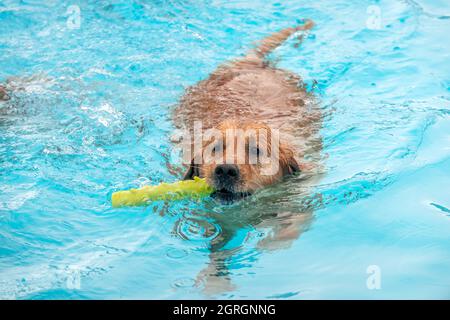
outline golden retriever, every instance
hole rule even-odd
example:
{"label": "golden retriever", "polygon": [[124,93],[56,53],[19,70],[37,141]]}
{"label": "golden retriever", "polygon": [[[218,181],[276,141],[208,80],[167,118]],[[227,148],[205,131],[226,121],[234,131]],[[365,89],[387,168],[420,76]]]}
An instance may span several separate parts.
{"label": "golden retriever", "polygon": [[[251,194],[261,188],[279,182],[286,176],[302,171],[307,171],[309,167],[303,159],[308,144],[308,140],[318,129],[319,113],[308,108],[308,102],[313,100],[307,92],[300,77],[288,71],[279,69],[266,61],[265,57],[297,31],[307,31],[313,27],[313,21],[307,20],[303,25],[281,30],[262,40],[258,46],[244,57],[222,65],[205,80],[188,89],[175,111],[174,117],[175,125],[192,133],[196,121],[201,122],[202,128],[208,130],[214,129],[219,133],[202,141],[201,151],[188,154],[192,159],[183,179],[191,179],[195,176],[203,177],[216,189],[214,196],[227,201],[241,198]],[[239,144],[244,147],[244,153],[238,148]],[[261,158],[266,158],[264,164]],[[249,160],[256,157],[256,161]],[[269,167],[273,170],[264,170]]]}

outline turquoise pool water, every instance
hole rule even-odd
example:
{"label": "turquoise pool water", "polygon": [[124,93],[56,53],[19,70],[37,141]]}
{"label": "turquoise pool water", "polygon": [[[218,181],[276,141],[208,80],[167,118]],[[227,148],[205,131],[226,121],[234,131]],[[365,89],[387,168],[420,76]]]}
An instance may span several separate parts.
{"label": "turquoise pool water", "polygon": [[[0,81],[14,90],[9,101],[0,102],[0,299],[211,298],[270,298],[309,299],[450,298],[450,5],[444,1],[246,1],[171,1],[76,1],[73,8],[63,1],[0,1]],[[108,199],[114,190],[179,179],[167,164],[178,162],[170,138],[174,128],[169,114],[186,87],[204,78],[221,63],[244,53],[255,41],[276,30],[297,24],[304,18],[311,18],[318,24],[298,49],[293,38],[275,51],[270,58],[280,66],[300,74],[319,99],[324,112],[322,161],[324,169],[321,179],[307,182],[293,180],[265,190],[246,202],[222,207],[210,200],[197,202],[156,203],[146,208],[111,209]],[[273,240],[273,229],[284,221],[271,213],[310,213],[300,236],[294,241]]]}

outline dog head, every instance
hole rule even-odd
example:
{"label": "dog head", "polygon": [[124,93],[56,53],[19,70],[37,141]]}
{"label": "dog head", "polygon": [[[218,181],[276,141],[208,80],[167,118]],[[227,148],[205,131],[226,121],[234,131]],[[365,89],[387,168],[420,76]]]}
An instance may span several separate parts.
{"label": "dog head", "polygon": [[250,195],[257,190],[280,181],[283,177],[300,171],[299,166],[294,156],[294,150],[281,140],[277,132],[264,124],[247,122],[228,121],[221,124],[215,129],[204,136],[200,151],[195,154],[183,179],[191,179],[195,176],[206,178],[207,182],[216,190],[213,196],[228,202]]}

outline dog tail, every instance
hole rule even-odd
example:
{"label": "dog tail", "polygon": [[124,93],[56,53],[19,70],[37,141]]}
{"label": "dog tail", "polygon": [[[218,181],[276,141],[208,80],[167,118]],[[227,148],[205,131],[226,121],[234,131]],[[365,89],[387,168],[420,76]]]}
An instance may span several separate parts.
{"label": "dog tail", "polygon": [[279,46],[285,41],[293,34],[298,31],[306,31],[312,29],[314,25],[314,21],[307,19],[304,24],[296,27],[292,27],[284,29],[269,36],[260,41],[258,46],[249,53],[253,56],[255,55],[259,58],[262,59],[272,51]]}

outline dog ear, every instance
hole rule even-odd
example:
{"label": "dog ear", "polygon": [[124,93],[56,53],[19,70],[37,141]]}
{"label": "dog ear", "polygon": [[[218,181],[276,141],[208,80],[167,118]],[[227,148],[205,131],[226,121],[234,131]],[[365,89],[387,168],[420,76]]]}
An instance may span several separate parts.
{"label": "dog ear", "polygon": [[285,165],[284,167],[283,165],[283,175],[292,175],[300,172],[301,171],[298,163],[294,158],[290,158]]}
{"label": "dog ear", "polygon": [[188,169],[184,175],[183,180],[192,180],[195,176],[199,176],[200,174],[199,169],[199,165],[194,163],[194,159],[192,159]]}
{"label": "dog ear", "polygon": [[286,176],[295,174],[300,172],[301,171],[300,166],[296,159],[295,159],[293,150],[292,149],[289,145],[285,144],[280,144],[280,156],[279,154],[280,160],[280,164],[283,176]]}
{"label": "dog ear", "polygon": [[283,176],[291,175],[301,172],[300,167],[298,163],[293,156],[288,157],[285,162],[283,160],[282,167]]}

